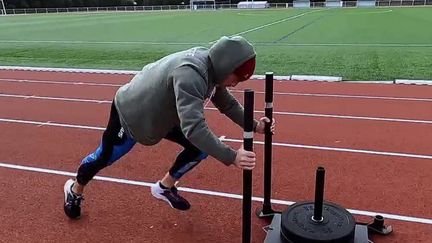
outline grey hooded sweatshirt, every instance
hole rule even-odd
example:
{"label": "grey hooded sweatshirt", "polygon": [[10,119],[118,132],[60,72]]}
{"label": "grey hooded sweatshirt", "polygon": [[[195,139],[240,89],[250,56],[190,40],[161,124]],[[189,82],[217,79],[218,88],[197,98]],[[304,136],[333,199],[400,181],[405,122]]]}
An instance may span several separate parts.
{"label": "grey hooded sweatshirt", "polygon": [[167,135],[175,126],[179,126],[187,139],[199,149],[227,165],[233,164],[236,156],[236,151],[220,141],[216,135],[209,129],[204,116],[205,100],[210,99],[217,109],[243,128],[243,108],[227,89],[216,85],[222,81],[238,67],[245,62],[256,55],[252,45],[239,35],[234,37],[222,37],[209,49],[202,47],[198,47],[172,54],[145,66],[133,79],[118,90],[115,97],[115,102],[122,125],[130,136],[143,145],[154,145]]}

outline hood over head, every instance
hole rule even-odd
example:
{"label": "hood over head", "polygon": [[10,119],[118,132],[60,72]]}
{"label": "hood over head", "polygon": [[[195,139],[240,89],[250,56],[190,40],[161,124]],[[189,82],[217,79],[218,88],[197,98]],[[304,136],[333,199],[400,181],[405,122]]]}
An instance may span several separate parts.
{"label": "hood over head", "polygon": [[218,83],[225,79],[229,74],[234,73],[239,76],[242,81],[249,79],[253,73],[255,69],[255,60],[256,54],[252,45],[244,38],[240,36],[234,36],[230,37],[222,36],[217,42],[213,44],[209,51],[209,57],[212,63],[215,75],[216,81]]}

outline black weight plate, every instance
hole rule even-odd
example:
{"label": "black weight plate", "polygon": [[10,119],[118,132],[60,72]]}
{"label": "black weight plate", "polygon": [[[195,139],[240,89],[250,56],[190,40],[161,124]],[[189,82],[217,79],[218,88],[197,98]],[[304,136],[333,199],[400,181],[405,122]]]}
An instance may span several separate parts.
{"label": "black weight plate", "polygon": [[302,202],[298,203],[295,203],[282,213],[281,224],[281,238],[285,240],[288,243],[354,243],[355,226],[356,224],[354,217],[347,210],[340,206],[332,203],[324,202],[322,214],[323,220],[319,222],[312,220],[314,212],[314,202]]}

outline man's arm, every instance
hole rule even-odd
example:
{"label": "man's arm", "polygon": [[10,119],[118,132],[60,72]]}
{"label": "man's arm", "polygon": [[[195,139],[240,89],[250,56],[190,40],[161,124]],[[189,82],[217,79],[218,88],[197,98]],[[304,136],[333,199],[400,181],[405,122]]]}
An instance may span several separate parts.
{"label": "man's arm", "polygon": [[219,140],[217,136],[209,129],[204,117],[204,104],[205,94],[207,90],[207,85],[201,76],[194,70],[191,67],[185,66],[176,69],[173,74],[174,82],[174,89],[176,100],[176,106],[182,131],[188,140],[202,151],[206,153],[227,165],[231,165],[236,158],[236,151],[231,148]]}
{"label": "man's arm", "polygon": [[[234,122],[243,128],[244,122],[244,108],[231,93],[225,88],[218,87],[216,90],[215,94],[211,99],[216,108],[222,113],[224,114]],[[254,131],[258,123],[258,121],[254,119]]]}

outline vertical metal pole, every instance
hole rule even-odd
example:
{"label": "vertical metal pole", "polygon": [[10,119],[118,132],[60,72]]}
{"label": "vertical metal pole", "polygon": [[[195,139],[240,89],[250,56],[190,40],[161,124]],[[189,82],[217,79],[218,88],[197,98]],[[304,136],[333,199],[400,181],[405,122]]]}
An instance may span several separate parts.
{"label": "vertical metal pole", "polygon": [[[272,137],[273,135],[270,128],[271,126],[271,122],[265,125],[264,162],[264,198],[262,210],[259,213],[257,210],[257,216],[262,218],[267,217],[272,217],[276,212],[272,209],[271,202],[272,180]],[[273,72],[266,72],[265,93],[265,116],[268,117],[272,122],[273,116]]]}
{"label": "vertical metal pole", "polygon": [[[243,220],[242,231],[242,243],[251,243],[251,215],[252,193],[252,170],[243,170],[243,212],[242,216]],[[254,91],[250,89],[246,89],[244,92],[244,122],[243,145],[244,149],[248,151],[253,151],[253,124],[254,102]]]}
{"label": "vertical metal pole", "polygon": [[325,172],[325,170],[323,167],[318,167],[316,173],[316,181],[315,194],[314,213],[313,220],[319,222],[323,221],[322,214],[323,207],[324,193]]}
{"label": "vertical metal pole", "polygon": [[270,119],[270,123],[267,123],[265,127],[265,146],[264,151],[265,155],[264,166],[264,201],[263,210],[266,212],[272,212],[271,205],[272,176],[272,137],[273,135],[270,129],[273,116],[273,72],[267,72],[266,75],[265,98],[265,116]]}

